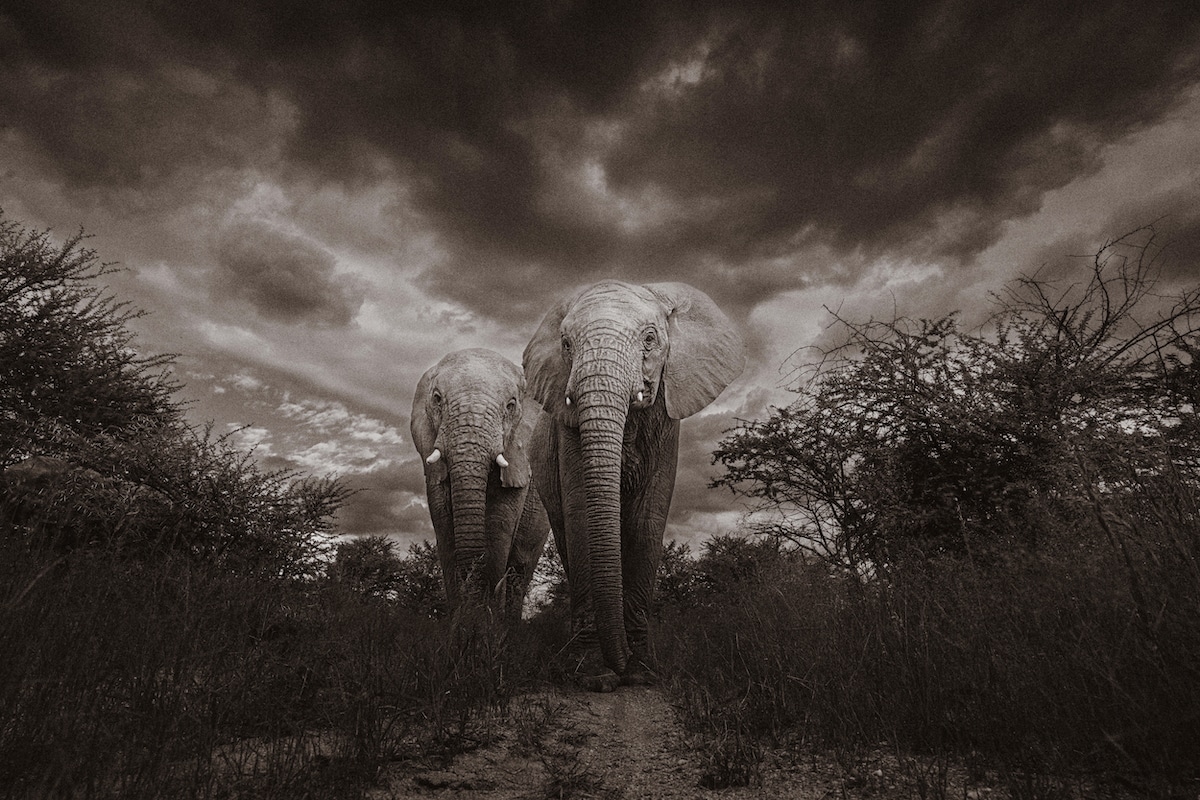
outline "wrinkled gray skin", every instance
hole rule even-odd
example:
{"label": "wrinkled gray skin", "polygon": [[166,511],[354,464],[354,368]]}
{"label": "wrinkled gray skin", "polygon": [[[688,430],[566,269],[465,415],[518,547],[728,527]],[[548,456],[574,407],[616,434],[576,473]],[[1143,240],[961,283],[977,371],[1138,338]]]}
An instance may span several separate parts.
{"label": "wrinkled gray skin", "polygon": [[607,280],[584,289],[550,310],[525,350],[523,362],[530,393],[547,411],[534,433],[531,464],[566,571],[571,592],[573,640],[582,651],[576,672],[583,684],[592,690],[611,691],[617,684],[653,681],[647,622],[676,471],[680,420],[705,408],[743,370],[746,351],[740,334],[706,294],[683,283],[635,285]]}
{"label": "wrinkled gray skin", "polygon": [[544,510],[531,481],[527,446],[540,411],[538,404],[525,397],[525,380],[519,367],[496,353],[485,349],[465,349],[448,354],[422,376],[415,391],[410,430],[424,464],[428,504],[435,531],[445,590],[451,609],[457,609],[469,594],[501,605],[509,622],[519,619],[522,602],[550,529]]}

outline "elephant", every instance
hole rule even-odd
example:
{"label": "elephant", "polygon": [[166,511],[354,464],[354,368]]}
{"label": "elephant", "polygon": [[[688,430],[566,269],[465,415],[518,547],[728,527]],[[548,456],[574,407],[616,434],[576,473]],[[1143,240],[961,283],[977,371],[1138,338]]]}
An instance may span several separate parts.
{"label": "elephant", "polygon": [[584,288],[558,303],[545,316],[522,355],[529,392],[545,411],[534,432],[532,468],[566,573],[572,608],[573,671],[581,684],[594,691],[612,691],[618,685],[656,681],[650,649],[648,618],[675,479],[679,442],[679,421],[707,407],[743,371],[746,347],[738,330],[706,294],[684,283],[633,284],[608,279]]}
{"label": "elephant", "polygon": [[524,374],[514,363],[489,349],[474,348],[450,352],[422,375],[415,392],[410,427],[413,442],[422,457],[429,511],[435,532],[443,583],[450,609],[455,612],[471,596],[500,607],[509,624],[518,620],[532,574],[549,534],[549,522],[532,482],[527,443],[542,409],[526,396]]}

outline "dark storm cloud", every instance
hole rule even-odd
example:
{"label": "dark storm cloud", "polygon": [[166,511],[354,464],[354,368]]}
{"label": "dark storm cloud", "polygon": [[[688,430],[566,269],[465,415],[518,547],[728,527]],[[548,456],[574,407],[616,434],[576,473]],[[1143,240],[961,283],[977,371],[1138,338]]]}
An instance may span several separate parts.
{"label": "dark storm cloud", "polygon": [[260,122],[285,113],[279,102],[245,83],[237,83],[219,64],[183,57],[182,49],[132,4],[37,4],[15,11],[0,10],[0,126],[23,135],[71,187],[143,188],[182,169],[196,166],[236,168],[253,164],[256,155],[269,148],[274,131]]}
{"label": "dark storm cloud", "polygon": [[1182,208],[1176,213],[1170,214],[1159,221],[1155,227],[1165,230],[1165,237],[1162,261],[1163,276],[1166,280],[1182,283],[1189,287],[1195,286],[1200,279],[1200,210],[1190,203],[1186,208]]}
{"label": "dark storm cloud", "polygon": [[[0,23],[6,52],[2,97],[9,123],[37,137],[68,173],[114,182],[225,146],[215,132],[251,118],[213,99],[195,106],[164,76],[165,65],[179,65],[241,86],[246,98],[280,98],[296,118],[284,151],[291,167],[350,184],[378,179],[382,163],[404,176],[419,211],[437,230],[449,256],[425,277],[426,287],[495,316],[528,322],[531,308],[600,273],[651,280],[686,278],[744,308],[770,294],[812,280],[851,280],[873,252],[965,263],[996,238],[1002,220],[1034,211],[1045,192],[1097,167],[1102,146],[1159,117],[1197,75],[1196,47],[1200,8],[1194,2],[1012,4],[883,1],[857,4],[541,3],[407,5],[323,3],[204,3],[146,16],[133,4],[45,4]],[[564,172],[595,168],[595,202],[580,202]],[[194,147],[159,145],[168,120]],[[93,141],[79,116],[96,108]],[[833,272],[816,244],[845,262]],[[218,158],[245,159],[246,148],[236,148]],[[497,307],[496,296],[523,298]]]}
{"label": "dark storm cloud", "polygon": [[[1159,289],[1165,292],[1170,292],[1182,286],[1189,289],[1200,283],[1200,211],[1195,202],[1194,187],[1189,186],[1182,189],[1166,192],[1140,202],[1132,202],[1119,209],[1104,223],[1105,240],[1129,234],[1130,241],[1136,244],[1148,244],[1147,259],[1153,259],[1153,265],[1162,284]],[[1088,255],[1093,255],[1096,245],[1092,239],[1092,252],[1083,251]],[[1077,248],[1085,243],[1075,242]]]}
{"label": "dark storm cloud", "polygon": [[[714,260],[723,266],[786,256],[804,241],[829,241],[842,250],[908,247],[921,257],[967,259],[995,239],[1001,220],[1035,210],[1043,193],[1095,167],[1100,146],[1165,111],[1194,73],[1198,10],[1189,2],[1130,12],[1126,2],[1081,3],[1040,7],[961,3],[855,5],[838,11],[823,6],[676,8],[661,3],[635,15],[581,3],[570,7],[528,4],[480,16],[442,14],[372,21],[374,30],[317,10],[292,29],[331,31],[333,36],[278,38],[264,44],[288,66],[277,74],[300,109],[301,131],[292,152],[311,167],[342,177],[362,168],[371,152],[389,153],[413,175],[418,204],[445,235],[456,256],[428,278],[430,286],[492,314],[495,294],[537,294],[604,273],[638,270],[652,279],[700,270],[702,282],[723,292],[759,284],[761,296],[821,270],[798,262],[760,280],[758,269],[704,270]],[[547,158],[559,153],[597,159],[613,189],[638,198],[652,188],[676,214],[635,233],[588,209],[555,208]],[[616,132],[602,147],[586,139],[585,126],[612,123]],[[676,83],[661,92],[645,88],[673,66]],[[939,237],[927,231],[951,213],[956,223]]]}
{"label": "dark storm cloud", "polygon": [[216,248],[217,266],[210,276],[211,288],[215,297],[230,297],[247,301],[264,317],[290,323],[306,322],[331,326],[344,326],[352,320],[364,298],[363,290],[352,277],[335,273],[336,260],[329,252],[305,238],[280,230],[266,223],[240,222],[224,228]]}
{"label": "dark storm cloud", "polygon": [[[618,185],[662,184],[681,195],[729,198],[712,219],[696,218],[680,236],[698,249],[718,252],[730,260],[785,253],[807,228],[845,250],[921,247],[920,257],[967,259],[993,240],[1003,219],[1036,210],[1042,194],[1097,166],[1098,147],[1164,112],[1195,73],[1197,7],[1181,4],[1134,15],[1126,3],[1054,5],[929,4],[846,5],[842,17],[803,10],[769,19],[731,19],[718,26],[706,64],[708,77],[676,101],[648,111],[609,163]],[[949,235],[928,240],[924,233],[951,211],[957,220]]]}
{"label": "dark storm cloud", "polygon": [[1124,243],[1117,249],[1121,258],[1143,258],[1158,282],[1157,293],[1171,295],[1181,288],[1190,289],[1200,281],[1200,211],[1195,202],[1194,187],[1189,186],[1129,199],[1118,205],[1108,213],[1062,233],[1060,237],[1043,243],[1033,250],[1021,274],[1062,285],[1076,284],[1085,278],[1102,249],[1119,240]]}

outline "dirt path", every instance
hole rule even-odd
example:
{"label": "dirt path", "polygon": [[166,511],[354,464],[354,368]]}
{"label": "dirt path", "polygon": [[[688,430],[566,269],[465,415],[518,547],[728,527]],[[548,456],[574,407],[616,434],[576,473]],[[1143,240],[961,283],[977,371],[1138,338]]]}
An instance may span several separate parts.
{"label": "dirt path", "polygon": [[520,697],[514,705],[513,722],[490,747],[458,755],[446,768],[415,771],[398,767],[386,776],[385,785],[370,794],[376,799],[407,797],[517,799],[537,798],[747,798],[751,797],[812,798],[827,796],[831,787],[814,775],[811,780],[774,774],[760,786],[713,790],[700,787],[707,761],[700,742],[688,737],[661,691],[652,688],[624,687],[608,695],[575,691],[552,691]]}

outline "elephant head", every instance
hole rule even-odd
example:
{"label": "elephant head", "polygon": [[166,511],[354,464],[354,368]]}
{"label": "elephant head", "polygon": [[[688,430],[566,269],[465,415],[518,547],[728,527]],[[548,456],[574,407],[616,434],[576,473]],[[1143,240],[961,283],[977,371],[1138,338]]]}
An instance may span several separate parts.
{"label": "elephant head", "polygon": [[[733,325],[707,295],[683,283],[635,285],[609,280],[586,288],[560,303],[547,314],[523,353],[525,372],[531,394],[562,427],[577,432],[587,520],[577,520],[574,527],[586,529],[587,579],[600,647],[606,664],[619,674],[626,665],[626,632],[623,622],[622,495],[636,500],[640,481],[649,482],[630,461],[668,463],[671,474],[662,508],[653,509],[660,548],[677,448],[677,436],[651,434],[631,445],[625,428],[632,415],[664,416],[660,430],[678,430],[675,421],[693,415],[709,404],[741,372],[745,359],[744,343]],[[649,451],[670,446],[669,460]]]}
{"label": "elephant head", "polygon": [[447,594],[452,606],[457,604],[467,578],[490,589],[500,586],[530,478],[530,467],[525,447],[538,411],[535,403],[525,400],[525,380],[518,366],[494,352],[486,349],[467,349],[448,354],[426,372],[419,381],[414,397],[410,428],[413,441],[423,460],[429,506],[437,536]]}

